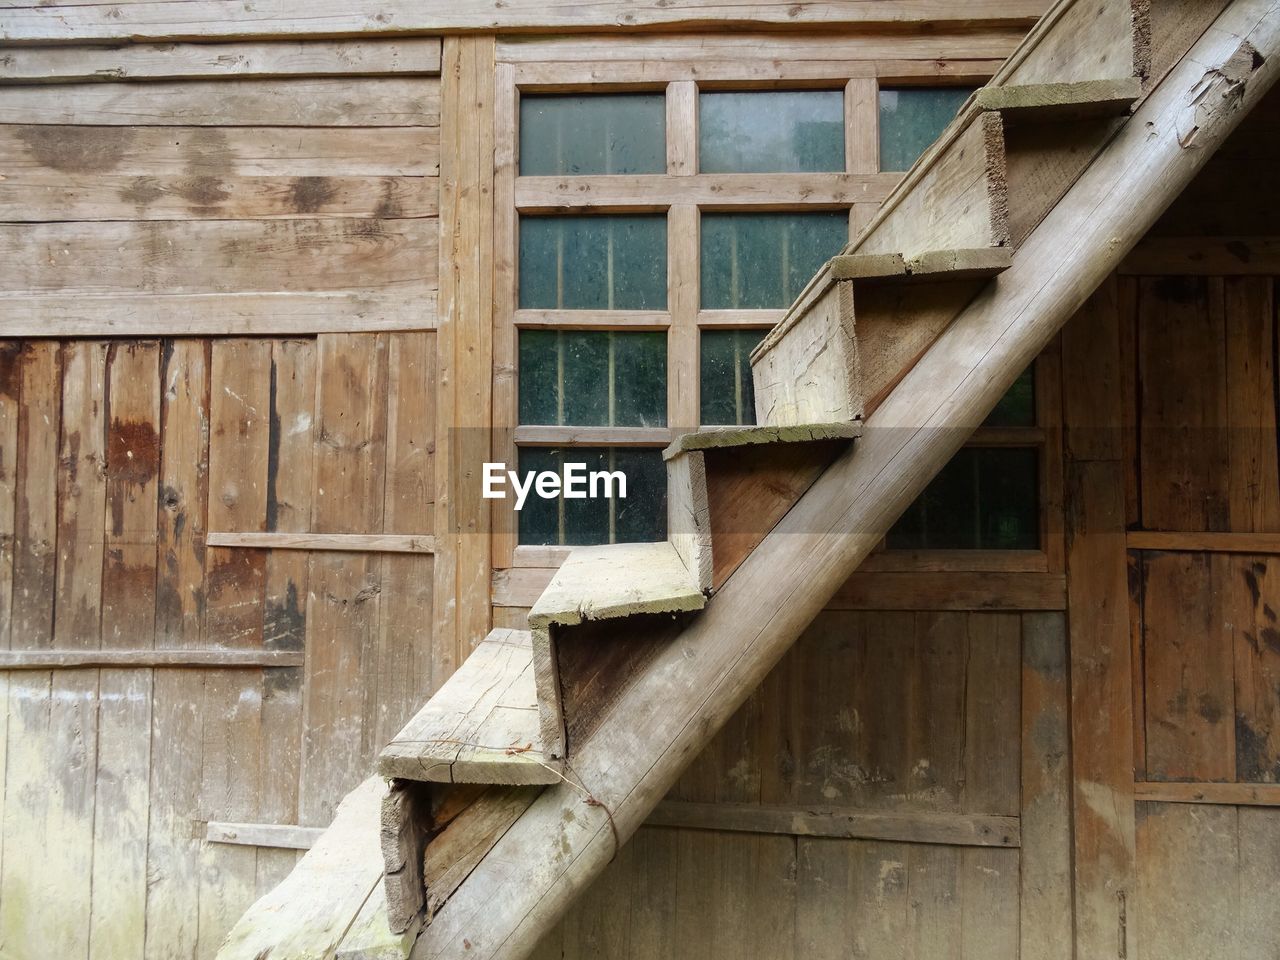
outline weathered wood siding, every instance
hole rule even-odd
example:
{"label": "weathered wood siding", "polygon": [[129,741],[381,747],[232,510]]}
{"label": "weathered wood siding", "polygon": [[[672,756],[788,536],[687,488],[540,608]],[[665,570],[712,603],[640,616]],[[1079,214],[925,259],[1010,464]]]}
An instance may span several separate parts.
{"label": "weathered wood siding", "polygon": [[[434,513],[439,80],[426,75],[208,78],[232,60],[213,59],[199,80],[15,86],[0,92],[0,337],[0,363],[0,644],[19,668],[26,652],[110,650],[124,665],[0,672],[5,775],[0,803],[0,951],[11,957],[210,958],[235,917],[292,869],[296,850],[205,841],[207,822],[327,826],[338,800],[367,774],[373,756],[442,679],[431,649],[433,557],[428,553],[206,547],[209,532],[419,535],[429,545]],[[359,72],[359,50],[344,60],[293,45],[305,72]],[[439,69],[439,41],[420,41],[411,65]],[[217,666],[151,666],[159,653],[171,662],[217,650]]]}

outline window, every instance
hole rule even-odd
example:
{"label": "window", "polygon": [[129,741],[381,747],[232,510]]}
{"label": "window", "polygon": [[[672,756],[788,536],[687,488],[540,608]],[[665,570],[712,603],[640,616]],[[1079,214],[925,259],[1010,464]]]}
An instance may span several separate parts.
{"label": "window", "polygon": [[843,92],[838,91],[767,91],[763,92],[703,92],[699,99],[699,170],[704,173],[744,172],[749,173],[786,172],[843,172],[845,168]]}
{"label": "window", "polygon": [[612,426],[652,427],[666,425],[666,337],[660,332],[612,332],[545,330],[525,330],[520,333],[519,423],[539,425]]}
{"label": "window", "polygon": [[[504,63],[496,105],[495,178],[495,319],[501,332],[494,345],[495,426],[494,458],[522,471],[560,470],[567,462],[628,472],[627,500],[543,500],[531,497],[520,511],[494,509],[497,565],[552,565],[558,555],[540,548],[665,537],[665,475],[660,452],[676,434],[702,426],[751,424],[755,418],[749,354],[826,261],[847,246],[851,224],[865,223],[896,180],[880,170],[904,169],[950,118],[969,90],[880,87],[872,76],[841,77],[842,61],[806,61],[802,70],[770,54],[740,75],[690,79],[689,64],[659,58],[635,63],[620,59]],[[1017,537],[1009,522],[994,516],[983,521],[982,543]],[[984,487],[1019,468],[1005,463],[977,473]],[[936,518],[924,519],[913,542],[940,541]],[[728,52],[714,72],[741,60]]]}
{"label": "window", "polygon": [[879,95],[879,128],[880,170],[893,172],[906,171],[947,126],[972,92],[971,88],[939,88],[905,87],[901,88],[881,88]]}
{"label": "window", "polygon": [[767,213],[758,214],[720,213],[703,214],[701,226],[701,300],[704,309],[779,309],[788,307],[826,260],[839,253],[848,242],[848,214],[841,212]]}
{"label": "window", "polygon": [[755,423],[753,383],[749,361],[750,353],[763,337],[763,330],[708,330],[701,333],[700,354],[700,423],[704,425],[747,425]]}
{"label": "window", "polygon": [[580,175],[665,173],[665,99],[662,94],[642,93],[638,94],[547,95],[523,97],[520,106],[520,171],[522,175]]}
{"label": "window", "polygon": [[519,304],[523,308],[665,310],[667,295],[666,224],[661,215],[597,215],[593,216],[537,216],[521,218],[519,254],[520,264]]}
{"label": "window", "polygon": [[[1041,446],[1037,430],[1034,370],[1024,372],[995,408],[969,445],[961,449],[896,523],[885,540],[889,550],[1037,550],[1041,548],[1040,471]],[[1005,428],[1004,445],[984,445],[984,431]],[[1026,435],[1023,444],[1018,443],[1019,434]]]}
{"label": "window", "polygon": [[519,534],[521,544],[544,546],[570,546],[600,543],[656,541],[666,538],[666,468],[659,449],[613,447],[521,447],[518,468],[523,475],[527,471],[551,471],[562,475],[565,463],[582,463],[588,473],[599,471],[623,471],[628,483],[627,498],[544,499],[531,495],[519,516]]}

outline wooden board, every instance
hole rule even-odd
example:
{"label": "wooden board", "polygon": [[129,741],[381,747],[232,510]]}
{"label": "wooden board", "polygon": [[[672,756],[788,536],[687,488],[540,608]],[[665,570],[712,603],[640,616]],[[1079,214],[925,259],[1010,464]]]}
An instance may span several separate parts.
{"label": "wooden board", "polygon": [[365,781],[339,804],[334,821],[283,883],[260,899],[237,921],[217,954],[218,960],[255,960],[269,953],[281,957],[330,957],[381,880],[384,862],[377,842],[381,805],[386,789],[383,779],[375,777]]}
{"label": "wooden board", "polygon": [[559,782],[559,764],[548,757],[542,746],[530,632],[495,629],[479,644],[463,666],[451,676],[401,732],[379,754],[378,769],[384,776],[435,782],[450,782],[543,784]]}
{"label": "wooden board", "polygon": [[[206,0],[190,8],[179,2],[130,3],[125,14],[111,12],[117,8],[102,4],[62,7],[22,7],[10,11],[0,40],[17,41],[100,42],[124,39],[164,40],[224,37],[276,37],[365,35],[382,33],[478,31],[482,32],[596,30],[623,28],[692,28],[709,24],[780,28],[809,25],[829,27],[839,24],[862,26],[927,22],[1024,27],[1045,10],[1044,0],[988,0],[979,6],[966,8],[962,16],[942,0],[896,0],[871,8],[824,3],[811,8],[747,2],[724,7],[693,3],[672,7],[656,3],[638,5],[612,0],[594,3],[586,14],[580,5],[560,2],[550,4],[520,0],[495,8],[468,9],[441,2],[360,7],[323,0],[301,18],[288,6],[255,10],[253,17],[231,16],[217,0]],[[998,57],[1008,52],[1014,31],[999,39]]]}
{"label": "wooden board", "polygon": [[855,323],[852,281],[840,281],[832,283],[809,307],[786,318],[752,351],[751,359],[756,421],[778,427],[861,419],[863,412],[862,369]]}

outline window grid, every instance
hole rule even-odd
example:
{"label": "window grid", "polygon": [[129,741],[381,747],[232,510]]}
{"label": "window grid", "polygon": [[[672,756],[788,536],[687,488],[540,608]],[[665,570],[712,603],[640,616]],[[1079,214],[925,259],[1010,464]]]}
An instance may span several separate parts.
{"label": "window grid", "polygon": [[[495,188],[498,277],[507,277],[506,289],[495,289],[495,339],[508,341],[495,352],[495,410],[511,418],[512,429],[495,431],[495,458],[516,463],[520,447],[533,444],[663,446],[671,436],[701,424],[701,333],[718,330],[765,331],[780,319],[785,309],[702,309],[700,305],[700,217],[705,212],[801,212],[805,210],[845,210],[851,236],[866,224],[899,175],[879,172],[879,83],[873,77],[834,79],[820,86],[844,91],[844,173],[724,174],[738,183],[742,193],[702,186],[711,175],[699,174],[698,82],[678,79],[662,85],[666,106],[666,174],[645,176],[644,190],[634,189],[636,178],[616,177],[616,196],[597,177],[558,176],[554,186],[570,203],[539,199],[553,188],[519,175],[518,156],[520,95],[513,67],[498,65],[497,181]],[[667,339],[667,431],[617,429],[613,434],[573,429],[524,431],[517,426],[516,389],[519,375],[514,341],[519,329],[665,330]],[[665,311],[587,311],[589,317],[556,310],[518,310],[517,248],[520,216],[552,212],[562,214],[597,212],[665,212],[667,218],[668,292]],[[494,520],[496,566],[517,564],[515,511],[499,510]],[[721,82],[710,89],[733,89],[733,84]],[[539,566],[547,561],[545,552],[531,562]],[[591,92],[591,85],[579,85],[579,92]],[[740,89],[750,89],[746,77]]]}

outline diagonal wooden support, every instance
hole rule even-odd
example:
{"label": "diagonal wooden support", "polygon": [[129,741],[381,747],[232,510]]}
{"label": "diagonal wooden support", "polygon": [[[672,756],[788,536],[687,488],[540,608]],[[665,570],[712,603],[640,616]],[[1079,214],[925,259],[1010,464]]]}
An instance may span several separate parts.
{"label": "diagonal wooden support", "polygon": [[614,701],[572,759],[572,775],[591,793],[592,804],[568,784],[547,789],[481,860],[414,946],[416,960],[526,957],[588,883],[601,872],[705,744],[753,690],[899,515],[992,408],[1016,378],[1182,190],[1245,113],[1273,84],[1280,59],[1280,1],[1236,0],[1156,89],[1031,235],[1009,269],[957,318],[869,420],[859,447],[836,460],[736,572],[702,615],[665,643]]}

